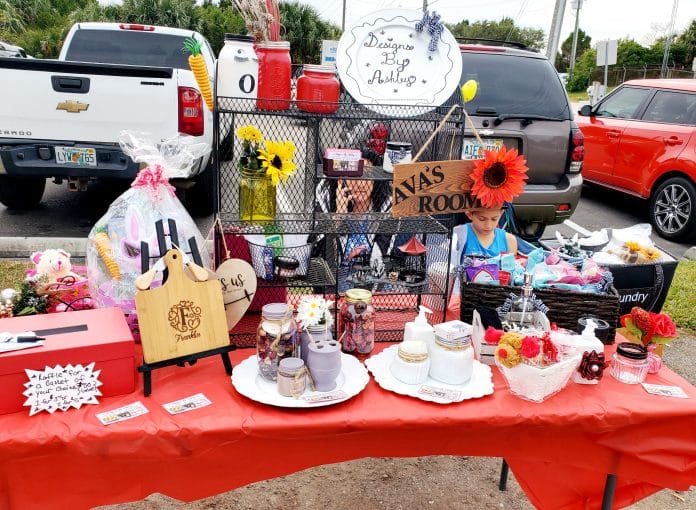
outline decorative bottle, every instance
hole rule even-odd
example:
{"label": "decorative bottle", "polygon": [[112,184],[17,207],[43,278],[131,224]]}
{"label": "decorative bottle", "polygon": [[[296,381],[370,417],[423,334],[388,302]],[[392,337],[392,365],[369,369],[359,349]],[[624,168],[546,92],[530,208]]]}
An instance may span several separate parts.
{"label": "decorative bottle", "polygon": [[257,108],[264,110],[286,110],[290,107],[291,91],[292,67],[289,41],[266,41],[257,44],[256,51],[259,62],[258,79]]}
{"label": "decorative bottle", "polygon": [[370,353],[374,346],[375,335],[374,310],[372,303],[372,294],[369,290],[361,289],[348,289],[341,305],[339,316],[340,322],[339,328],[341,345],[344,352],[364,354]]}
{"label": "decorative bottle", "polygon": [[525,273],[521,293],[513,301],[510,309],[505,318],[509,325],[519,329],[533,326],[535,315],[537,308],[534,302],[533,295],[533,289],[532,285],[533,277],[532,273]]}
{"label": "decorative bottle", "polygon": [[282,359],[290,357],[298,357],[298,342],[297,327],[293,317],[291,308],[285,303],[270,303],[263,306],[262,311],[262,318],[256,333],[256,342],[259,373],[266,379],[275,381],[277,379],[278,365]]}

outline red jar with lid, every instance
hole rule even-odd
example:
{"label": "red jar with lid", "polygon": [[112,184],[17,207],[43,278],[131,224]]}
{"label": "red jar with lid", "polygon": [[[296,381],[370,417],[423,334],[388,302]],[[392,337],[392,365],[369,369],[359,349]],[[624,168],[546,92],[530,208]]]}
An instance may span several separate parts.
{"label": "red jar with lid", "polygon": [[286,41],[265,41],[257,44],[256,51],[259,63],[258,80],[257,108],[265,110],[286,110],[290,107],[291,91],[292,65],[290,54],[290,43]]}
{"label": "red jar with lid", "polygon": [[337,111],[339,105],[340,89],[340,84],[336,76],[334,66],[326,66],[305,64],[303,68],[303,74],[298,78],[297,85],[297,105],[298,109],[308,112],[329,114]]}

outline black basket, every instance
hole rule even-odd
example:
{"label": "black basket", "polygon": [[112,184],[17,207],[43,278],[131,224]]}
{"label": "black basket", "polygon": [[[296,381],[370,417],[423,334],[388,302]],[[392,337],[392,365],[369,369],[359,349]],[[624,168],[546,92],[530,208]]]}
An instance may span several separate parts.
{"label": "black basket", "polygon": [[[619,295],[615,288],[611,286],[609,294],[597,294],[555,289],[535,289],[534,293],[549,309],[547,316],[550,321],[560,327],[573,331],[577,330],[578,320],[583,317],[592,316],[605,320],[610,326],[607,342],[613,343],[617,325],[619,320]],[[461,297],[460,320],[471,324],[473,311],[478,305],[493,308],[500,306],[511,293],[517,295],[521,292],[519,287],[507,286],[498,286],[467,282],[464,274],[460,275]]]}

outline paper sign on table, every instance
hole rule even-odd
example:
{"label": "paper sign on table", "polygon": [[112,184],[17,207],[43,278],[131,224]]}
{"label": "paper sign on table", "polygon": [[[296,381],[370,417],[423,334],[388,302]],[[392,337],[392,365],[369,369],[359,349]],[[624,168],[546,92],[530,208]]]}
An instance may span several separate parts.
{"label": "paper sign on table", "polygon": [[458,400],[461,396],[461,392],[454,390],[424,385],[419,388],[419,393],[433,396],[439,398],[452,401]]}
{"label": "paper sign on table", "polygon": [[95,361],[86,366],[69,364],[65,367],[58,365],[51,367],[46,366],[44,371],[25,369],[29,381],[23,385],[27,388],[22,394],[28,398],[23,405],[31,407],[29,415],[31,416],[41,411],[52,413],[57,410],[65,411],[73,406],[78,409],[84,404],[98,404],[97,396],[103,395],[97,388],[103,384],[98,378],[100,370],[94,371]]}
{"label": "paper sign on table", "polygon": [[108,425],[126,420],[149,413],[149,410],[139,401],[108,411],[96,414],[97,419],[104,425]]}
{"label": "paper sign on table", "polygon": [[193,410],[210,405],[211,403],[204,394],[200,393],[169,403],[163,404],[163,407],[171,414],[177,414]]}
{"label": "paper sign on table", "polygon": [[685,391],[680,387],[676,386],[658,385],[656,384],[642,383],[642,385],[647,392],[651,394],[679,398],[689,398]]}

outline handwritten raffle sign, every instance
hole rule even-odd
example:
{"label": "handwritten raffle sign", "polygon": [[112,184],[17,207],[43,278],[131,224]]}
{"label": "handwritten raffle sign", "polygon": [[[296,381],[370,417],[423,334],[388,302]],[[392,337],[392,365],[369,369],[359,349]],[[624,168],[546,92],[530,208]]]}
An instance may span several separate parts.
{"label": "handwritten raffle sign", "polygon": [[102,395],[98,387],[103,384],[98,378],[100,370],[94,371],[95,362],[93,362],[86,366],[78,365],[74,366],[70,364],[64,367],[57,365],[53,367],[47,367],[42,371],[25,369],[29,381],[23,385],[27,388],[22,394],[28,398],[23,405],[31,407],[29,415],[31,416],[41,411],[52,413],[57,410],[65,411],[72,407],[79,409],[84,404],[98,404],[97,396]]}
{"label": "handwritten raffle sign", "polygon": [[[359,21],[342,35],[337,52],[337,69],[342,82],[350,94],[358,101],[374,111],[395,116],[411,116],[424,113],[444,103],[457,88],[461,76],[462,64],[458,44],[450,32],[442,26],[435,32],[419,25],[423,18],[423,12],[400,9],[390,9],[372,13]],[[389,105],[409,105],[401,108],[390,108]]]}
{"label": "handwritten raffle sign", "polygon": [[451,160],[447,161],[428,161],[394,165],[392,208],[392,217],[418,216],[458,212],[474,207],[475,199],[470,192],[473,182],[470,175],[474,165],[472,161]]}

